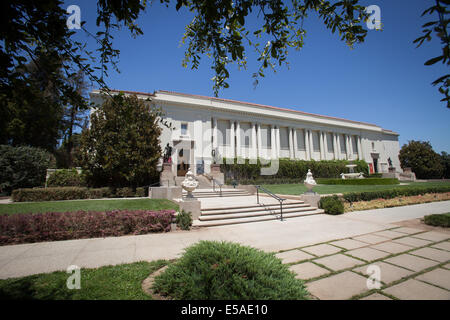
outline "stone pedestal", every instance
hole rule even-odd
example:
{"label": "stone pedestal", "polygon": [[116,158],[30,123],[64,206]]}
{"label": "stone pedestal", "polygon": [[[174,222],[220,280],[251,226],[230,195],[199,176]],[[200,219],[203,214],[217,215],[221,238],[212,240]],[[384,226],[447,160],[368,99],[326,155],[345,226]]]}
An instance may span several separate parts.
{"label": "stone pedestal", "polygon": [[313,207],[314,207],[318,208],[320,199],[321,198],[320,195],[314,192],[310,193],[305,193],[300,195],[300,200],[301,200]]}
{"label": "stone pedestal", "polygon": [[181,199],[182,197],[182,188],[178,186],[164,187],[165,186],[161,187],[150,187],[149,193],[149,197],[153,199],[166,199],[170,200],[177,199]]}
{"label": "stone pedestal", "polygon": [[389,173],[395,173],[396,172],[396,168],[394,167],[389,167],[388,170]]}
{"label": "stone pedestal", "polygon": [[172,164],[170,163],[163,163],[163,167],[162,171],[160,175],[160,185],[166,187],[168,187],[175,184],[174,182],[174,178],[175,176],[172,171]]}
{"label": "stone pedestal", "polygon": [[180,210],[180,213],[183,209],[186,212],[190,212],[193,220],[198,220],[198,219],[201,214],[201,202],[198,200],[194,198],[190,198],[188,199],[184,199],[178,202]]}

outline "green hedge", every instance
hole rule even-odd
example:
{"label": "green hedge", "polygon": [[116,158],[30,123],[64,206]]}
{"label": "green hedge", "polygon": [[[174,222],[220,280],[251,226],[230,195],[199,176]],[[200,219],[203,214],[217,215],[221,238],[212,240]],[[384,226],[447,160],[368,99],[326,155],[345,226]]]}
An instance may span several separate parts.
{"label": "green hedge", "polygon": [[89,199],[93,199],[117,197],[145,197],[146,193],[145,188],[137,188],[135,193],[131,188],[123,188],[115,190],[115,191],[107,187],[101,188],[71,187],[51,187],[47,188],[27,188],[17,189],[12,192],[12,198],[14,202],[30,202],[47,201],[68,200]]}
{"label": "green hedge", "polygon": [[327,179],[319,178],[315,180],[318,184],[333,185],[390,185],[399,184],[399,183],[398,179],[392,178],[380,178],[358,179]]}
{"label": "green hedge", "polygon": [[78,173],[77,169],[58,169],[50,175],[47,181],[47,187],[70,187],[68,186],[77,187],[82,187],[87,186],[83,175]]}
{"label": "green hedge", "polygon": [[[300,183],[304,180],[309,168],[315,178],[340,178],[340,173],[348,173],[348,168],[344,167],[350,162],[344,160],[314,161],[283,159],[279,159],[279,166],[278,171],[275,175],[267,176],[262,176],[260,171],[262,167],[269,167],[269,165],[262,165],[259,158],[256,164],[250,164],[248,159],[240,160],[246,162],[238,165],[236,157],[235,159],[223,159],[223,164],[221,164],[221,170],[224,174],[226,180],[236,180],[242,183],[241,181],[250,180],[261,181],[265,184],[272,180],[282,179],[284,184],[287,178]],[[363,174],[368,174],[368,166],[366,162],[362,160],[354,161],[357,166],[354,172],[363,172]]]}
{"label": "green hedge", "polygon": [[396,188],[389,190],[385,190],[362,192],[356,192],[346,193],[342,196],[346,201],[350,202],[365,201],[369,201],[375,199],[391,199],[396,197],[405,196],[411,196],[422,195],[428,193],[441,193],[450,192],[450,186],[443,186],[441,187],[429,187],[425,188],[421,187],[413,188]]}

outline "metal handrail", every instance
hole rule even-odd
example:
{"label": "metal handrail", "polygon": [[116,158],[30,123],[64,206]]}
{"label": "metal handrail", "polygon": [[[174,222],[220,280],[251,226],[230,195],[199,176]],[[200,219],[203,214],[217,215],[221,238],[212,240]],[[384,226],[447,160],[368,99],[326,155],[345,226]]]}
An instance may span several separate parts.
{"label": "metal handrail", "polygon": [[284,221],[283,218],[283,201],[287,200],[278,196],[272,192],[259,185],[254,185],[256,189],[257,193],[257,203],[260,204],[259,199],[259,190],[260,190],[266,193],[272,197],[280,202],[280,221]]}

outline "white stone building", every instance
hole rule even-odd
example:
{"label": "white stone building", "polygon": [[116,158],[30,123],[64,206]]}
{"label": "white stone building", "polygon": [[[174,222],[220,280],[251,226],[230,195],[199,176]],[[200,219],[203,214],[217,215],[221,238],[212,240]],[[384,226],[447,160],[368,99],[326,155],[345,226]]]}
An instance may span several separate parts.
{"label": "white stone building", "polygon": [[[212,153],[214,149],[219,158],[227,158],[272,159],[285,158],[307,160],[364,159],[374,172],[388,172],[388,159],[390,158],[397,172],[401,172],[398,156],[400,149],[398,139],[399,134],[373,124],[314,114],[294,110],[239,101],[159,90],[152,94],[128,91],[120,91],[126,94],[134,94],[143,99],[150,99],[152,104],[161,107],[165,114],[165,119],[172,123],[173,129],[163,128],[161,139],[162,151],[168,143],[173,147],[172,159],[173,172],[181,177],[189,165],[195,173],[208,172],[213,161]],[[91,92],[91,100],[101,104],[101,95],[97,89]]]}

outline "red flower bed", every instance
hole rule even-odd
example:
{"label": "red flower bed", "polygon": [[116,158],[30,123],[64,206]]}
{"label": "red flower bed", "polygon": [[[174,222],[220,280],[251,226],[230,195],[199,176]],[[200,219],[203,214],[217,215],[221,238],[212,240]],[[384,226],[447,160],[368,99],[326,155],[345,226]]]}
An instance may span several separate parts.
{"label": "red flower bed", "polygon": [[144,234],[155,232],[165,232],[170,230],[170,225],[175,214],[174,210],[151,211],[141,210],[116,210],[112,211],[100,212],[91,211],[38,213],[30,214],[0,215],[0,245],[38,242],[101,237]]}

